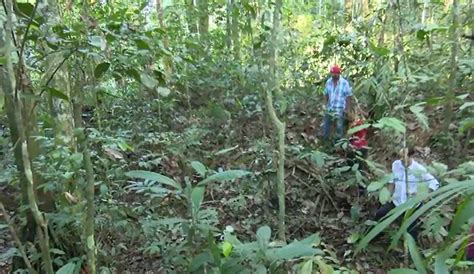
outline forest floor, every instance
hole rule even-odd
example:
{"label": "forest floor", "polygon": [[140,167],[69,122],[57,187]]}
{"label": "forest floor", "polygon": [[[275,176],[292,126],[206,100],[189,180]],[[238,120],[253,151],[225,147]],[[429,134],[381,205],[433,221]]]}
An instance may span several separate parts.
{"label": "forest floor", "polygon": [[[385,273],[387,269],[399,267],[403,260],[403,253],[399,250],[387,252],[387,244],[389,240],[385,237],[370,245],[368,249],[354,258],[354,242],[367,227],[364,223],[372,217],[378,205],[377,198],[365,193],[359,193],[357,187],[343,183],[349,178],[343,176],[330,178],[324,175],[325,171],[317,168],[309,161],[290,154],[286,162],[287,206],[288,239],[298,239],[317,232],[321,237],[324,248],[335,264],[346,266],[364,273]],[[246,235],[251,238],[258,225],[264,224],[267,216],[276,216],[277,208],[276,203],[259,201],[255,196],[246,198],[246,208],[235,209],[227,204],[220,204],[220,201],[232,199],[240,193],[232,190],[207,194],[204,203],[218,209],[220,226],[232,225],[238,235]],[[307,113],[296,114],[292,121],[287,124],[287,145],[315,149],[319,146],[315,140],[319,137],[314,134],[320,126],[320,121]],[[240,156],[222,157],[212,162],[216,166],[220,166],[225,169],[236,165],[249,166],[248,160],[239,160],[252,145],[250,141],[254,139],[255,132],[260,132],[263,121],[259,118],[237,121],[240,141],[239,146]],[[128,270],[132,273],[144,273],[145,269],[156,270],[160,262],[142,254],[139,243],[134,247],[128,246],[127,251],[118,255],[112,260],[117,261],[118,269]],[[375,134],[369,140],[373,148],[370,153],[369,158],[389,168],[393,152],[385,150],[383,137]],[[9,233],[1,233],[0,238],[0,257],[0,273],[6,273],[10,263],[6,252],[13,246]],[[9,212],[14,213],[16,206],[13,197],[19,195],[11,189],[3,188],[0,193],[2,201],[10,201],[5,203]],[[344,153],[336,152],[340,154],[326,166],[335,170],[344,160]],[[429,135],[424,138],[419,138],[417,145],[421,152],[428,144]],[[125,198],[138,202],[143,201],[144,197],[139,194],[130,194]],[[170,164],[166,174],[180,172],[177,165]],[[425,160],[443,158],[434,151],[431,151]],[[250,226],[243,222],[256,219]],[[138,165],[131,160],[129,167]],[[114,241],[122,242],[127,240],[118,238]],[[142,156],[137,151],[136,160]],[[274,222],[270,226],[277,227]],[[4,224],[3,217],[0,224]],[[357,214],[353,213],[356,208]]]}

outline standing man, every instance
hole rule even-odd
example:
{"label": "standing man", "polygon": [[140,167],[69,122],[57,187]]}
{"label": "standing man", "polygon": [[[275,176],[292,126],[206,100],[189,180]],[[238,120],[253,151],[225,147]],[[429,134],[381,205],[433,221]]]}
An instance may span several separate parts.
{"label": "standing man", "polygon": [[352,90],[348,81],[340,76],[341,72],[341,68],[336,65],[330,69],[331,77],[327,80],[324,91],[326,111],[324,118],[323,133],[324,142],[328,140],[331,132],[332,123],[336,120],[336,136],[338,140],[344,136],[344,121],[351,108],[351,102]]}

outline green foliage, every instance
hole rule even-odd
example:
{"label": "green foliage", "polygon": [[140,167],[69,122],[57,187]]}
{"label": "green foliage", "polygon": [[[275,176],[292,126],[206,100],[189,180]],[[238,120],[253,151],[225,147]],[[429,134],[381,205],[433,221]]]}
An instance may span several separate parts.
{"label": "green foliage", "polygon": [[181,185],[172,179],[168,177],[153,172],[145,171],[130,171],[126,173],[127,176],[135,178],[143,179],[146,181],[156,182],[170,186],[176,189],[177,190],[182,190],[182,189]]}
{"label": "green foliage", "polygon": [[406,233],[405,238],[407,242],[409,252],[418,272],[418,273],[425,274],[427,273],[424,263],[419,250],[416,244],[415,240],[410,234]]}
{"label": "green foliage", "polygon": [[[452,244],[459,249],[472,211],[472,190],[467,185],[472,178],[473,164],[469,160],[474,124],[471,90],[474,67],[471,44],[446,38],[452,27],[451,10],[440,1],[428,1],[426,7],[412,3],[400,5],[370,1],[367,7],[356,1],[341,3],[334,1],[285,1],[282,14],[282,27],[277,36],[279,51],[274,78],[270,73],[267,62],[271,46],[273,2],[269,1],[209,1],[206,11],[174,1],[162,1],[162,17],[157,16],[156,6],[141,2],[122,2],[105,3],[92,1],[87,8],[76,2],[61,2],[43,7],[24,2],[15,3],[14,60],[15,80],[25,106],[24,123],[33,135],[29,143],[39,142],[32,160],[36,179],[44,181],[38,189],[51,195],[55,208],[46,214],[50,225],[55,266],[59,271],[79,270],[85,248],[80,239],[85,200],[83,159],[75,143],[77,136],[90,138],[96,185],[96,238],[101,269],[108,273],[125,270],[133,264],[125,260],[143,262],[136,268],[180,272],[238,272],[263,273],[288,272],[291,267],[305,273],[346,271],[340,264],[357,265],[361,263],[314,249],[318,245],[300,241],[287,244],[272,242],[273,211],[267,208],[269,184],[274,175],[272,140],[260,91],[277,80],[282,84],[275,94],[276,109],[287,125],[288,176],[285,180],[292,238],[309,232],[307,227],[325,228],[343,196],[352,204],[350,221],[339,218],[350,230],[341,238],[356,241],[364,222],[366,197],[355,198],[349,187],[368,185],[369,199],[390,200],[385,187],[390,178],[382,176],[387,155],[400,145],[401,135],[417,135],[418,146],[431,148],[431,157],[438,160],[430,170],[444,181],[442,191],[417,197],[416,202],[428,197],[430,201],[406,218],[394,241],[401,237],[415,217],[429,214],[428,232],[436,230],[437,245],[421,252],[413,242],[408,243],[417,271],[442,271],[462,265],[457,252],[440,252]],[[348,134],[370,127],[370,157],[366,161],[369,170],[362,170],[359,164],[349,166],[337,155],[319,146],[319,126],[322,114],[321,91],[328,76],[328,67],[335,63],[342,65],[343,75],[351,83],[357,103],[370,115],[365,124],[349,130]],[[12,150],[19,144],[12,139],[5,119],[0,115],[1,170],[0,183],[21,189]],[[411,203],[394,211],[361,240],[360,247],[367,247],[371,239],[410,209]],[[450,98],[451,66],[447,63],[453,43],[460,45],[456,57],[455,98]],[[462,30],[467,30],[472,22],[468,3],[460,3]],[[445,121],[445,110],[449,99],[453,104],[453,116],[447,132],[442,132],[439,126]],[[74,124],[73,111],[78,103],[82,103],[84,125]],[[208,15],[210,26],[205,35],[191,28]],[[225,225],[235,225],[237,231],[224,235],[230,239],[215,240]],[[28,250],[34,264],[41,264],[41,258],[35,250]],[[18,224],[26,223],[24,210],[18,210]],[[9,105],[0,93],[0,113]],[[302,204],[309,201],[318,209],[311,212]],[[329,241],[325,247],[339,249],[338,241]],[[425,259],[421,256],[433,250],[434,255]],[[445,229],[443,223],[451,219],[452,225]],[[418,125],[426,131],[421,134],[416,129]],[[4,64],[6,57],[0,55],[0,64]],[[404,37],[397,37],[400,29]]]}

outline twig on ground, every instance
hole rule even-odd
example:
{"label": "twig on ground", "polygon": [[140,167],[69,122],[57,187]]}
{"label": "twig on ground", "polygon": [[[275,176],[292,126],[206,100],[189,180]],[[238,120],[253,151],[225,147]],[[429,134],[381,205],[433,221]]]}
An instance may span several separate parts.
{"label": "twig on ground", "polygon": [[323,201],[320,212],[319,220],[322,220],[323,216],[324,208],[325,210],[326,200],[323,200]]}
{"label": "twig on ground", "polygon": [[[337,205],[334,200],[329,193],[329,192],[327,189],[325,184],[320,175],[305,168],[297,164],[296,163],[295,167],[302,171],[306,173],[318,181],[321,188],[331,203],[335,210],[339,211],[339,209]],[[309,187],[306,183],[299,178],[295,176],[294,175],[295,178]]]}

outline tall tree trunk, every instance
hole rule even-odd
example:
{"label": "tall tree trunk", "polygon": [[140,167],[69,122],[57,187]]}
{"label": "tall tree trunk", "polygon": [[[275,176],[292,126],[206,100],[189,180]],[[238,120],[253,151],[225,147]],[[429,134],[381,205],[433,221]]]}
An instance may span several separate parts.
{"label": "tall tree trunk", "polygon": [[199,12],[199,32],[201,36],[202,37],[206,35],[207,35],[209,27],[209,10],[208,12],[209,5],[208,0],[197,0]]}
{"label": "tall tree trunk", "polygon": [[33,180],[33,174],[31,166],[31,160],[28,145],[29,140],[25,126],[29,123],[25,123],[22,112],[24,109],[24,105],[22,101],[22,89],[16,89],[16,84],[14,70],[11,55],[13,53],[12,46],[13,22],[12,24],[13,4],[11,0],[4,1],[5,16],[1,22],[2,26],[0,29],[0,55],[4,56],[4,63],[0,68],[0,80],[2,91],[5,95],[7,101],[13,107],[6,109],[9,116],[10,128],[15,129],[17,138],[13,140],[13,145],[15,149],[15,154],[17,162],[17,166],[22,168],[19,172],[22,179],[26,185],[22,187],[26,189],[30,211],[37,225],[36,235],[38,235],[44,269],[49,274],[54,272],[52,266],[52,261],[49,248],[49,242],[47,222],[43,214],[39,209],[35,191],[35,184]]}
{"label": "tall tree trunk", "polygon": [[239,18],[239,14],[240,14],[237,10],[236,1],[234,0],[230,0],[231,14],[231,27],[232,39],[234,58],[237,61],[241,60],[240,59],[240,37]]}
{"label": "tall tree trunk", "polygon": [[273,92],[279,90],[279,82],[277,72],[277,62],[278,46],[279,44],[277,40],[280,27],[282,0],[276,0],[273,18],[273,27],[271,37],[269,61],[270,72],[269,75],[270,79],[269,80],[270,86],[265,91],[265,96],[266,106],[268,109],[269,115],[277,134],[278,146],[278,159],[277,182],[279,211],[278,218],[278,236],[282,241],[286,241],[285,208],[285,184],[284,177],[285,171],[284,167],[285,155],[285,123],[280,120],[273,105]]}
{"label": "tall tree trunk", "polygon": [[457,80],[457,66],[458,44],[458,26],[459,22],[458,7],[458,0],[452,0],[452,20],[451,39],[450,39],[452,47],[451,50],[451,58],[450,63],[451,69],[449,79],[449,85],[445,109],[445,121],[444,128],[446,132],[449,130],[449,125],[451,124],[453,113],[453,105],[455,97],[456,84]]}
{"label": "tall tree trunk", "polygon": [[[166,26],[164,20],[164,13],[162,0],[156,0],[156,8],[157,16],[160,28],[164,31],[163,44],[164,48],[169,51],[169,42],[168,33],[166,30]],[[171,57],[167,56],[165,56],[163,60],[164,69],[166,77],[166,79],[168,79],[172,76],[173,66]]]}
{"label": "tall tree trunk", "polygon": [[188,25],[188,29],[190,33],[194,34],[198,32],[197,23],[195,19],[195,9],[194,0],[185,0],[185,3],[187,15],[186,14]]}
{"label": "tall tree trunk", "polygon": [[427,23],[426,22],[427,16],[428,16],[430,0],[424,0],[423,2],[423,6],[421,22],[423,24]]}
{"label": "tall tree trunk", "polygon": [[232,14],[232,4],[231,0],[226,0],[226,45],[229,52],[232,50],[232,24],[231,20]]}
{"label": "tall tree trunk", "polygon": [[[52,118],[56,121],[54,127],[56,139],[56,143],[66,143],[71,149],[75,148],[73,129],[74,129],[74,123],[72,115],[73,112],[71,103],[65,100],[50,96],[49,97],[49,105]],[[48,54],[44,76],[41,85],[58,90],[69,98],[71,98],[71,89],[69,71],[63,53],[53,53],[47,52],[47,56]],[[52,35],[53,31],[52,29],[61,19],[59,3],[55,1],[48,0],[41,7],[42,14],[46,14],[48,19],[45,25],[46,36]]]}

